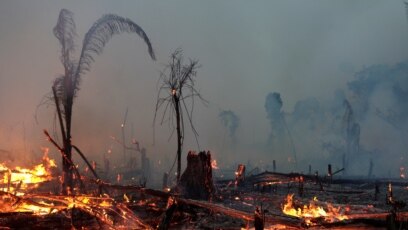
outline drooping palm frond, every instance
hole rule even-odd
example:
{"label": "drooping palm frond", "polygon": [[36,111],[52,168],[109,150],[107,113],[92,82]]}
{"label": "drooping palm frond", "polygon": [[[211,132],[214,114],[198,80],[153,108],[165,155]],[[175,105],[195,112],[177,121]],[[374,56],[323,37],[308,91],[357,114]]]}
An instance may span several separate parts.
{"label": "drooping palm frond", "polygon": [[[60,58],[65,70],[63,74],[55,79],[52,89],[52,97],[56,107],[56,113],[60,126],[63,145],[63,149],[57,145],[63,155],[63,172],[62,191],[65,195],[71,193],[73,188],[73,179],[72,148],[77,148],[71,144],[71,134],[72,112],[73,104],[76,93],[79,89],[80,79],[81,75],[89,71],[95,55],[101,54],[105,45],[115,34],[119,34],[124,32],[135,33],[142,37],[147,44],[149,53],[152,59],[155,60],[155,56],[150,42],[144,31],[136,24],[128,19],[113,15],[106,15],[101,18],[89,29],[84,38],[80,55],[76,62],[72,57],[75,49],[74,40],[76,34],[75,29],[75,25],[72,12],[62,8],[59,16],[57,24],[52,31],[59,41],[61,46],[61,54]],[[83,155],[77,150],[81,156]]]}
{"label": "drooping palm frond", "polygon": [[53,32],[56,37],[59,41],[61,45],[61,56],[60,58],[65,68],[66,72],[71,72],[73,69],[72,60],[72,56],[75,48],[74,44],[74,40],[76,36],[76,28],[75,23],[73,19],[73,13],[66,9],[62,9],[59,15],[57,25],[54,27]]}
{"label": "drooping palm frond", "polygon": [[60,59],[64,67],[64,74],[56,79],[53,84],[53,88],[55,89],[55,96],[58,97],[54,99],[58,101],[57,107],[59,106],[62,114],[60,115],[64,116],[66,115],[69,105],[67,104],[71,103],[75,90],[73,86],[73,80],[72,76],[76,66],[72,57],[74,53],[75,49],[76,26],[73,17],[73,13],[63,8],[60,12],[57,23],[53,30],[55,37],[59,40],[61,47],[61,54]]}
{"label": "drooping palm frond", "polygon": [[130,33],[135,33],[141,37],[145,42],[148,47],[149,54],[154,61],[155,59],[155,55],[152,46],[148,37],[142,28],[138,25],[129,19],[121,17],[116,15],[109,14],[103,16],[97,21],[96,21],[86,34],[83,41],[83,44],[76,71],[74,77],[74,86],[78,87],[80,79],[80,76],[89,70],[91,65],[94,60],[94,55],[98,55],[102,53],[104,47],[109,40],[116,34],[120,34],[125,32]]}
{"label": "drooping palm frond", "polygon": [[57,92],[58,100],[62,103],[61,110],[64,116],[67,111],[65,109],[69,110],[70,105],[79,89],[81,75],[89,71],[95,55],[101,54],[106,43],[116,34],[120,34],[125,32],[138,34],[145,42],[147,44],[149,53],[152,59],[155,60],[155,55],[149,39],[141,27],[129,19],[110,14],[102,17],[93,24],[86,34],[84,38],[80,55],[77,63],[72,57],[75,48],[74,43],[74,39],[76,35],[75,28],[75,24],[73,18],[73,13],[66,9],[62,9],[59,16],[57,24],[53,31],[61,45],[61,61],[65,68],[65,72],[63,76],[57,78],[54,82],[54,86]]}

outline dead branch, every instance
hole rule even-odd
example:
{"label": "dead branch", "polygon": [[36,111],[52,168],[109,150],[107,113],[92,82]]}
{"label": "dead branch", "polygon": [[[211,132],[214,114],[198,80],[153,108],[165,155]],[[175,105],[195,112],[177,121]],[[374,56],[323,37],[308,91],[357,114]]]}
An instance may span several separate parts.
{"label": "dead branch", "polygon": [[49,134],[47,130],[44,129],[43,131],[44,133],[47,137],[48,141],[49,141],[58,149],[62,156],[71,166],[74,170],[74,172],[76,175],[80,184],[81,189],[84,190],[85,187],[81,178],[80,174],[78,170],[74,164],[71,159],[67,158],[64,151],[55,141]]}

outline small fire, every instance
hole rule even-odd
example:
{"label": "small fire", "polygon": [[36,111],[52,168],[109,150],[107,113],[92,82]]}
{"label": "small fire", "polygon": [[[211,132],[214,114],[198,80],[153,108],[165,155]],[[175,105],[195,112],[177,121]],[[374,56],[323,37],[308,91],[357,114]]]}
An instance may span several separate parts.
{"label": "small fire", "polygon": [[341,221],[347,219],[347,216],[341,213],[342,211],[340,207],[338,208],[333,207],[331,204],[327,203],[327,207],[326,209],[316,204],[318,200],[314,197],[312,202],[309,203],[309,205],[303,205],[303,207],[295,207],[293,203],[293,194],[288,194],[286,198],[286,202],[283,206],[282,210],[286,215],[298,217],[304,219],[307,226],[313,225],[311,219],[316,218],[323,217],[326,222],[330,222]]}
{"label": "small fire", "polygon": [[214,158],[211,163],[212,170],[213,169],[219,169],[218,164],[217,166],[217,162]]}

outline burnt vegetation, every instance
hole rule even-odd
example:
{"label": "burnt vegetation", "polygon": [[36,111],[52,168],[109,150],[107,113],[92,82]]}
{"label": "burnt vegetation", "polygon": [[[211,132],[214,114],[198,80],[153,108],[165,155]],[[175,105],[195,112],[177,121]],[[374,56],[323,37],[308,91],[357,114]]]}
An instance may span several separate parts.
{"label": "burnt vegetation", "polygon": [[[82,78],[88,73],[97,56],[102,54],[104,48],[115,35],[126,33],[138,35],[147,47],[147,53],[152,60],[156,60],[151,42],[142,28],[131,20],[117,15],[107,14],[98,19],[86,33],[77,53],[75,40],[77,36],[72,11],[62,9],[53,32],[60,45],[60,58],[64,71],[52,84],[49,100],[55,108],[55,119],[60,133],[52,135],[44,130],[47,140],[61,153],[62,167],[59,172],[56,163],[48,157],[48,150],[44,151],[42,162],[32,168],[8,167],[0,163],[0,173],[3,178],[0,183],[0,228],[11,229],[151,229],[282,229],[320,229],[324,228],[349,229],[372,229],[376,227],[391,229],[408,229],[408,209],[406,203],[408,196],[408,184],[405,173],[406,153],[394,153],[406,147],[406,136],[408,128],[408,77],[408,62],[403,62],[392,66],[382,65],[369,66],[354,74],[354,78],[348,82],[345,89],[337,89],[332,97],[325,101],[312,97],[301,99],[295,103],[291,111],[284,93],[272,91],[259,103],[267,125],[261,144],[248,146],[240,139],[247,130],[243,128],[246,121],[235,110],[222,110],[214,116],[223,133],[222,147],[227,137],[233,153],[245,152],[249,160],[258,151],[265,153],[267,163],[259,161],[244,163],[237,157],[230,168],[224,167],[228,162],[222,162],[218,165],[213,153],[200,150],[198,131],[195,126],[194,110],[197,102],[208,106],[208,101],[203,98],[197,86],[198,71],[200,67],[198,60],[185,58],[181,48],[172,52],[158,79],[153,121],[153,136],[157,125],[167,125],[170,130],[169,141],[174,135],[176,139],[174,160],[170,169],[164,169],[163,186],[147,187],[146,183],[155,162],[150,163],[146,148],[140,146],[138,141],[132,140],[133,146],[126,146],[125,129],[128,113],[127,108],[122,125],[122,141],[112,138],[121,145],[123,152],[123,168],[117,166],[113,174],[109,169],[109,163],[104,156],[106,177],[101,177],[96,162],[91,160],[72,141],[73,106],[80,89]],[[383,127],[398,135],[397,148],[366,145],[362,136],[370,127],[371,122],[382,122]],[[383,161],[396,156],[401,156],[398,167],[386,178],[378,165]],[[184,150],[184,142],[188,137],[196,142],[198,151]],[[126,157],[126,150],[137,152],[141,157],[141,166],[139,171],[135,158]],[[85,163],[85,171],[72,159],[75,151]],[[277,166],[288,169],[289,173],[277,172]],[[10,156],[11,152],[0,149],[0,153]],[[187,160],[185,170],[181,168],[183,159]],[[174,181],[172,172],[177,163]],[[274,162],[271,171],[268,162]],[[137,176],[141,176],[139,183],[135,182]],[[375,137],[379,143],[385,140]]]}
{"label": "burnt vegetation", "polygon": [[179,181],[181,173],[181,157],[183,144],[185,136],[185,123],[188,122],[195,137],[199,149],[198,133],[193,124],[193,113],[195,101],[196,98],[204,103],[208,103],[201,95],[195,86],[195,80],[199,66],[198,64],[198,60],[189,59],[187,63],[184,63],[184,57],[181,49],[176,49],[170,56],[170,60],[163,70],[160,74],[158,94],[153,124],[155,124],[158,113],[160,109],[163,109],[160,124],[168,123],[172,133],[170,137],[176,132],[177,144],[177,149],[176,153],[177,161],[177,181]]}
{"label": "burnt vegetation", "polygon": [[74,58],[75,47],[76,27],[73,17],[73,13],[66,9],[62,9],[59,16],[57,24],[53,31],[61,46],[60,60],[64,67],[64,73],[54,81],[52,88],[52,97],[55,102],[55,104],[62,140],[62,147],[58,148],[62,150],[63,174],[63,182],[62,186],[64,194],[72,193],[74,185],[73,182],[73,173],[75,166],[72,161],[72,144],[71,142],[72,112],[74,100],[78,92],[82,76],[89,72],[91,65],[95,60],[95,56],[101,54],[106,44],[114,35],[124,33],[135,33],[143,39],[147,46],[150,57],[155,61],[155,55],[151,44],[148,37],[141,27],[129,19],[114,15],[109,14],[105,15],[95,22],[85,35],[78,59]]}

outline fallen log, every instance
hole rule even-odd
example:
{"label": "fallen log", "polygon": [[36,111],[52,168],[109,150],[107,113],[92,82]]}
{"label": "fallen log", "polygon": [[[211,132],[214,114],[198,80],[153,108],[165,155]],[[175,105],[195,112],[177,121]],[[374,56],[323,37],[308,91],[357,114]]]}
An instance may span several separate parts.
{"label": "fallen log", "polygon": [[[394,186],[408,186],[408,182],[407,180],[391,178],[333,178],[330,184],[369,184],[388,185],[390,182]],[[278,179],[287,182],[293,181],[300,176],[303,176],[305,180],[310,181],[316,181],[316,175],[305,175],[298,173],[281,173],[265,171],[265,172],[249,177],[246,180],[252,183],[266,182],[272,179]],[[325,176],[323,177],[319,177],[319,181],[320,180],[324,182],[329,179]]]}
{"label": "fallen log", "polygon": [[[210,210],[210,211],[220,213],[234,218],[241,219],[247,221],[254,222],[254,214],[226,207],[220,204],[211,203],[211,202],[175,197],[176,202],[179,204],[189,205]],[[136,186],[113,185],[100,181],[99,183],[108,188],[138,192],[166,199],[172,195],[172,194],[157,190],[144,188]],[[275,215],[277,216],[265,216],[265,221],[269,224],[282,224],[293,227],[299,227],[300,223],[299,219],[283,215],[281,216]]]}
{"label": "fallen log", "polygon": [[[385,212],[383,213],[365,213],[349,214],[347,215],[348,219],[348,220],[359,219],[381,219],[385,220],[388,215],[390,215],[390,213],[389,212]],[[398,218],[408,218],[408,212],[398,212],[397,215]]]}

